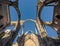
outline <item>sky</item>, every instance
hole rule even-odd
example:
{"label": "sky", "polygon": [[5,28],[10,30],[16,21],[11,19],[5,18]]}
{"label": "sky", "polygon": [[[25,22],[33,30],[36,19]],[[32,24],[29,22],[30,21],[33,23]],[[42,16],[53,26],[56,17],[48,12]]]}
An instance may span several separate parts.
{"label": "sky", "polygon": [[[21,20],[31,19],[36,20],[36,16],[37,12],[36,14],[37,10],[37,4],[38,0],[20,0],[17,2],[19,2],[18,6],[21,13]],[[53,14],[53,11],[54,7],[52,6],[53,7],[49,6],[48,7],[46,6],[45,6],[42,11],[41,15],[41,19],[45,22],[47,21],[51,22],[53,17],[52,18]],[[31,21],[27,21],[29,22],[25,22],[24,25],[24,32],[26,32],[30,30],[33,30],[31,31],[35,32],[35,23]],[[58,36],[55,30],[54,30],[50,27],[49,26],[45,26],[45,27],[47,31],[48,36],[51,37],[57,37]],[[11,21],[16,21],[17,19],[17,13],[15,9],[11,6],[10,7],[10,13]],[[21,35],[22,29],[21,27],[19,32]]]}

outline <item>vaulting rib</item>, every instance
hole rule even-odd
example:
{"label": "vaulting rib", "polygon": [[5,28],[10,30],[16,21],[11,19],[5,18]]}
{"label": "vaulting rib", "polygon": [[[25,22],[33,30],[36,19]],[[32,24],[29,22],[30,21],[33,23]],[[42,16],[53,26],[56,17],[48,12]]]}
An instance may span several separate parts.
{"label": "vaulting rib", "polygon": [[40,16],[41,18],[41,14],[40,14],[42,9],[44,5],[43,1],[42,0],[38,0],[41,2],[38,3],[37,10],[37,21],[36,19],[37,23],[37,26],[38,30],[40,33],[41,37],[46,37],[47,35],[45,29],[43,27],[43,21],[42,23]]}
{"label": "vaulting rib", "polygon": [[[41,17],[40,14],[42,10],[43,6],[44,8],[45,3],[41,1],[38,6],[38,10],[37,13],[38,11],[37,20],[38,26],[37,26],[40,32],[41,37],[45,37],[43,38],[46,42],[47,46],[50,46],[50,43],[48,43],[48,37],[44,28],[43,27],[43,23],[45,22],[42,22],[41,18],[38,17]],[[53,45],[54,46],[55,46],[52,41],[50,41]],[[50,22],[49,24],[51,24]],[[49,40],[51,40],[50,38]],[[41,28],[41,29],[40,30],[40,28]],[[57,43],[57,42],[56,41],[56,43]]]}
{"label": "vaulting rib", "polygon": [[58,34],[59,39],[60,37],[60,0],[59,0],[56,2],[56,6],[54,6],[54,14],[52,26],[55,28]]}
{"label": "vaulting rib", "polygon": [[[10,24],[10,20],[9,11],[8,4],[4,4],[3,2],[5,2],[2,0],[0,2],[0,40],[4,35],[6,33],[2,30],[6,28],[4,27],[6,27]],[[8,0],[5,1],[6,3]]]}
{"label": "vaulting rib", "polygon": [[[18,2],[16,1],[17,2],[13,2],[12,6],[14,6],[18,14],[18,17],[16,25],[14,29],[14,32],[10,35],[12,35],[10,39],[12,41],[8,41],[8,43],[7,42],[6,46],[10,45],[8,46],[11,46],[16,36],[17,35],[20,28],[19,24],[20,26],[20,12],[18,8]],[[7,44],[8,44],[8,45],[7,45]]]}
{"label": "vaulting rib", "polygon": [[[18,6],[18,1],[14,1],[16,2],[12,2],[12,5],[10,1],[9,5],[14,6],[15,10],[16,9],[18,16],[18,18],[16,22],[15,27],[13,32],[10,33],[12,34],[9,34],[5,33],[5,34],[2,38],[0,44],[2,46],[11,46],[16,36],[17,35],[20,28],[20,12]],[[5,37],[6,34],[10,36]],[[3,39],[3,37],[4,37],[4,38]],[[4,42],[4,43],[3,44],[3,42]]]}
{"label": "vaulting rib", "polygon": [[[60,0],[54,0],[56,1],[50,0],[50,3],[54,3],[55,2],[54,10],[53,21],[51,22],[44,22],[44,24],[45,24],[52,27],[53,29],[57,31],[58,37],[60,37]],[[49,0],[45,0],[47,1],[44,3],[48,5],[49,4]],[[47,4],[47,2],[48,2],[48,3]],[[41,7],[41,9],[42,9],[42,8]]]}
{"label": "vaulting rib", "polygon": [[52,22],[47,22],[44,24],[51,26],[55,31],[56,29],[59,39],[60,37],[60,0],[58,0],[55,2],[56,4],[54,7],[54,9],[53,20]]}

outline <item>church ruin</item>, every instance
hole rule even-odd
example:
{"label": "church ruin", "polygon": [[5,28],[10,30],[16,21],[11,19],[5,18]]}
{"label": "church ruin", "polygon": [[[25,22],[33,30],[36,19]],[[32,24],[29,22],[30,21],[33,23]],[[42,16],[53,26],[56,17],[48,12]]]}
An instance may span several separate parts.
{"label": "church ruin", "polygon": [[[21,15],[20,11],[18,7],[18,0],[16,0],[13,2],[10,0],[0,0],[0,46],[60,46],[60,0],[38,0],[37,11],[36,19],[37,18],[36,20],[30,19],[24,20],[20,20]],[[54,6],[54,10],[53,14],[54,12],[53,17],[53,21],[51,22],[44,22],[41,18],[41,12],[44,7],[45,6]],[[35,23],[36,27],[38,30],[39,34],[40,32],[39,36],[36,30],[36,33],[35,33],[30,30],[29,31],[25,33],[22,31],[22,35],[20,37],[18,34],[20,28],[22,27],[23,28],[24,23],[28,21],[29,21],[29,20]],[[44,27],[44,25],[47,25],[51,27],[57,32],[58,36],[57,38],[53,38],[48,36]],[[17,21],[11,21],[10,15],[9,11],[10,13],[9,6],[13,6],[17,12],[18,16]],[[4,29],[9,26],[11,25],[14,25],[14,27],[13,31],[9,29],[7,29],[4,33]],[[16,43],[14,44],[13,42],[17,35],[18,35],[18,39]],[[31,34],[28,33],[31,32]],[[54,4],[51,4],[52,3]]]}

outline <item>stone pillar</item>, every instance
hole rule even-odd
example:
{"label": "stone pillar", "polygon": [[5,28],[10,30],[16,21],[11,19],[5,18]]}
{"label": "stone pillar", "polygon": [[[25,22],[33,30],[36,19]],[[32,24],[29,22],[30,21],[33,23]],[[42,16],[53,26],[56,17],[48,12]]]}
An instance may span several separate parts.
{"label": "stone pillar", "polygon": [[[6,26],[7,26],[10,21],[9,13],[9,9],[8,4],[5,4],[8,2],[8,0],[4,1],[5,0],[1,0],[0,3],[0,30],[4,28]],[[5,3],[5,2],[6,2],[6,3]]]}

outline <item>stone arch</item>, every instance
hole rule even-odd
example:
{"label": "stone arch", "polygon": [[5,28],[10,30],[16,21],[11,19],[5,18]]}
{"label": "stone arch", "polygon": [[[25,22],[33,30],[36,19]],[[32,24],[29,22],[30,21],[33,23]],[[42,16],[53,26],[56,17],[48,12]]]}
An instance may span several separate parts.
{"label": "stone arch", "polygon": [[17,43],[18,41],[18,46],[25,46],[27,42],[29,46],[30,43],[36,46],[40,46],[40,42],[41,38],[39,41],[38,37],[39,39],[38,35],[34,34],[28,35],[30,34],[25,35],[25,33],[23,36],[19,37]]}
{"label": "stone arch", "polygon": [[[26,22],[31,21],[33,23],[35,23],[35,26],[37,29],[36,25],[36,21],[32,19],[27,19],[26,21],[25,19],[22,25],[22,28],[25,28],[23,27]],[[36,30],[35,31],[37,35],[37,32],[40,32]],[[24,34],[24,31],[23,32]]]}

